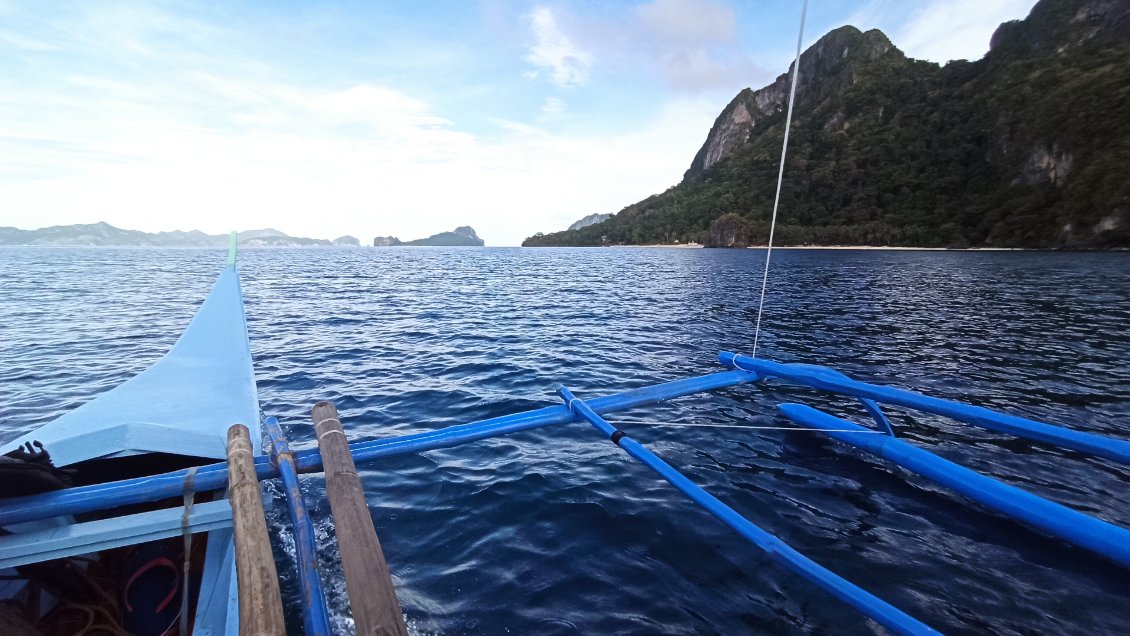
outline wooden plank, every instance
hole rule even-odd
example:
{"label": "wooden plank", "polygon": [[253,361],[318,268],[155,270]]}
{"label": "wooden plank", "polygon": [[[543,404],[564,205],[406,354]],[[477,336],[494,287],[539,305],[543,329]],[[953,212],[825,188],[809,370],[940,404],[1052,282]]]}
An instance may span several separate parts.
{"label": "wooden plank", "polygon": [[229,499],[231,503],[235,543],[239,609],[239,633],[243,636],[285,636],[285,626],[277,573],[270,545],[258,482],[255,471],[252,445],[247,427],[237,423],[228,430]]}
{"label": "wooden plank", "polygon": [[330,503],[346,581],[347,590],[357,633],[364,636],[408,636],[403,615],[366,501],[364,493],[336,407],[331,403],[322,401],[314,405],[312,412],[325,473],[327,493]]}
{"label": "wooden plank", "polygon": [[[183,508],[168,508],[141,513],[0,536],[0,569],[97,552],[108,549],[158,540],[183,534]],[[227,500],[195,504],[188,520],[191,533],[207,532],[231,526],[231,510]]]}

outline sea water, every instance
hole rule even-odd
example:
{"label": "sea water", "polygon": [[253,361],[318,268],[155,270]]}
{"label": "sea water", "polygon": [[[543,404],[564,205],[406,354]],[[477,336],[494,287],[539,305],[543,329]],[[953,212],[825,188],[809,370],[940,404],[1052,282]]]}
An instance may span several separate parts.
{"label": "sea water", "polygon": [[[308,409],[319,399],[335,401],[352,440],[414,433],[559,403],[553,389],[563,383],[585,398],[718,370],[718,351],[750,352],[765,254],[761,250],[344,248],[244,250],[240,267],[262,411],[279,417],[295,448],[315,447]],[[614,634],[868,633],[875,629],[861,615],[773,562],[580,421],[362,466],[369,504],[412,632],[424,634]],[[774,405],[797,400],[867,423],[859,405],[777,382],[682,398],[664,405],[610,415],[609,419],[719,498],[808,556],[923,621],[947,633],[1130,633],[1130,573],[1097,556],[1034,532],[914,475],[812,432],[787,430]],[[890,384],[1106,435],[1130,438],[1130,253],[1082,253],[775,250],[757,355],[779,361],[829,364],[861,380]],[[174,343],[226,260],[223,251],[94,248],[1,248],[0,258],[0,441],[35,428],[147,367]],[[903,409],[888,410],[900,438],[959,463],[1121,526],[1130,528],[1130,468]],[[335,620],[348,627],[347,603],[321,478],[308,475],[302,482],[322,541],[319,549]],[[293,628],[301,629],[282,491],[270,486],[272,528]]]}

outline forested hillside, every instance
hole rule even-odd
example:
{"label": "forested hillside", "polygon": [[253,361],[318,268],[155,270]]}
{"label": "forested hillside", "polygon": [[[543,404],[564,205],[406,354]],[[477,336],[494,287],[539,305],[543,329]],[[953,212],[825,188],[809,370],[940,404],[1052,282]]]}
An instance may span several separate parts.
{"label": "forested hillside", "polygon": [[[1130,0],[1041,0],[1026,19],[1000,25],[983,60],[938,64],[906,58],[881,32],[842,27],[827,34],[802,55],[797,99],[775,242],[779,244],[930,246],[1069,247],[1127,247],[1130,239]],[[713,246],[763,245],[767,238],[784,127],[788,73],[760,91],[744,90],[723,110],[680,184],[625,208],[607,221],[575,230],[531,237],[523,245],[591,245],[701,242]]]}

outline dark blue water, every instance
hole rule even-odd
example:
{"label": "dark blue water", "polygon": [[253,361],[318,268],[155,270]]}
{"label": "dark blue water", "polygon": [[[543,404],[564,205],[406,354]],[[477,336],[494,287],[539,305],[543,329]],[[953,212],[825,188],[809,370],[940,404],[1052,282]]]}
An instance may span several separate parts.
{"label": "dark blue water", "polygon": [[[241,254],[241,271],[262,408],[280,418],[296,447],[313,446],[308,408],[320,399],[335,400],[354,439],[423,431],[556,403],[554,388],[563,382],[584,398],[716,370],[718,350],[748,351],[752,343],[763,252],[659,249],[391,249],[249,250]],[[774,564],[584,424],[577,423],[381,462],[363,470],[370,505],[413,632],[425,634],[621,634],[868,633],[877,629],[854,611]],[[944,632],[982,634],[1130,634],[1130,572],[979,508],[920,478],[812,433],[776,430],[660,427],[654,423],[787,426],[773,408],[779,401],[803,401],[860,419],[858,407],[805,390],[776,385],[731,389],[611,418],[711,492],[812,558]],[[783,251],[775,253],[759,354],[776,360],[830,363],[851,375],[1117,436],[1130,438],[1130,254]],[[0,439],[36,427],[146,367],[171,345],[209,288],[226,255],[216,250],[0,249]],[[892,409],[899,435],[926,449],[1109,521],[1130,528],[1130,469],[927,416]],[[346,603],[335,550],[327,539],[321,551],[340,623]],[[320,533],[332,537],[321,480],[304,480]],[[282,553],[291,540],[277,489],[274,530]]]}

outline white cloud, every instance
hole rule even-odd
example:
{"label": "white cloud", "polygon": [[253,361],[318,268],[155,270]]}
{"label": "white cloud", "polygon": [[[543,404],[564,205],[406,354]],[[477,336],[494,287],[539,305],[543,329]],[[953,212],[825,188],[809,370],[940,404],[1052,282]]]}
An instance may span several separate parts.
{"label": "white cloud", "polygon": [[0,31],[0,41],[4,42],[19,49],[39,52],[56,50],[56,47],[46,42],[20,34],[7,31]]}
{"label": "white cloud", "polygon": [[661,74],[669,85],[685,92],[696,93],[718,89],[726,89],[734,92],[749,85],[764,74],[748,58],[723,51],[715,51],[705,48],[676,48],[657,53]]}
{"label": "white cloud", "polygon": [[931,0],[927,2],[910,4],[888,0],[878,0],[860,9],[849,22],[862,28],[881,27],[891,38],[894,44],[911,57],[943,63],[957,59],[978,60],[987,52],[992,34],[1001,23],[1026,17],[1036,0]]}
{"label": "white cloud", "polygon": [[[348,233],[365,239],[392,234],[409,240],[469,223],[492,245],[514,245],[533,233],[561,229],[587,213],[613,211],[677,182],[716,113],[715,103],[682,102],[632,122],[619,133],[566,136],[529,124],[504,122],[492,136],[476,135],[459,129],[459,124],[437,116],[427,102],[387,87],[364,84],[340,90],[319,90],[264,81],[241,83],[242,91],[229,91],[231,78],[212,77],[190,87],[202,99],[257,123],[237,130],[182,117],[162,102],[128,101],[129,106],[96,98],[82,112],[82,119],[56,127],[57,119],[6,126],[0,134],[23,136],[0,140],[0,198],[6,202],[3,224],[32,227],[104,220],[118,226],[140,230],[199,229],[213,233],[269,226],[297,235],[329,238]],[[115,83],[73,78],[71,85],[99,95],[138,96]],[[549,112],[564,108],[564,103],[552,97],[544,105]],[[88,101],[92,93],[74,94],[75,103]]]}
{"label": "white cloud", "polygon": [[719,43],[732,43],[736,38],[736,20],[734,12],[731,8],[712,0],[654,0],[637,7],[637,14],[642,30],[669,44],[681,44],[698,47]]}
{"label": "white cloud", "polygon": [[695,93],[720,88],[735,90],[747,86],[760,72],[742,51],[737,41],[736,15],[731,8],[713,0],[654,0],[637,8],[637,35],[632,42],[646,44],[660,74],[668,84],[680,90]]}
{"label": "white cloud", "polygon": [[593,62],[592,54],[578,48],[568,36],[559,28],[555,15],[549,7],[537,7],[530,13],[530,24],[535,40],[526,59],[536,67],[549,70],[552,81],[556,84],[563,87],[583,85],[587,81]]}
{"label": "white cloud", "polygon": [[566,103],[560,98],[551,96],[546,98],[541,108],[541,117],[548,119],[557,117],[565,113],[567,109]]}
{"label": "white cloud", "polygon": [[359,85],[345,90],[328,93],[307,101],[306,105],[323,119],[337,120],[342,123],[363,123],[375,129],[394,134],[399,130],[448,126],[452,122],[431,114],[429,106],[422,101],[387,88],[369,85]]}
{"label": "white cloud", "polygon": [[[231,47],[241,35],[207,23],[197,29],[187,22],[188,41],[169,34],[170,19],[142,8],[141,15],[115,14],[117,25],[84,31],[85,19],[53,26],[45,40],[59,47],[62,64],[29,68],[0,76],[0,224],[28,228],[103,220],[122,227],[143,230],[198,229],[212,233],[271,226],[295,235],[328,238],[350,233],[363,239],[393,234],[407,240],[469,224],[492,245],[514,245],[533,233],[558,230],[591,212],[612,212],[678,182],[718,111],[717,102],[685,99],[637,110],[613,131],[563,133],[547,126],[565,119],[566,102],[558,97],[542,98],[541,126],[509,121],[471,132],[463,110],[387,79],[343,75],[333,79],[300,79]],[[588,75],[592,58],[571,37],[543,40],[546,63],[556,59],[567,81]],[[103,28],[123,39],[103,37]],[[542,72],[557,73],[550,63]]]}
{"label": "white cloud", "polygon": [[600,58],[602,65],[623,76],[648,76],[681,93],[698,94],[710,91],[735,92],[759,81],[771,79],[771,75],[753,63],[743,49],[737,34],[737,16],[732,8],[717,0],[651,0],[621,13],[596,13],[564,22],[559,28],[569,39]]}

